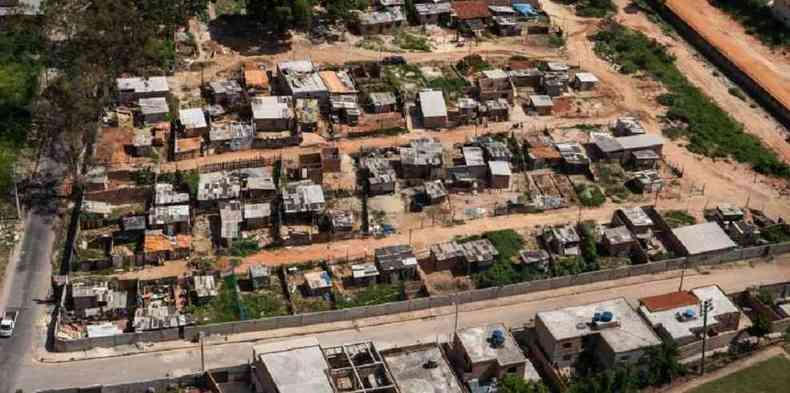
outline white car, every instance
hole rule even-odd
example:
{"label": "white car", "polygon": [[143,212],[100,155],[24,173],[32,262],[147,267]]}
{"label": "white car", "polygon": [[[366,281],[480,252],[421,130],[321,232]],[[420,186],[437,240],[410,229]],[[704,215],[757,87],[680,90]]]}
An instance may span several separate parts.
{"label": "white car", "polygon": [[18,312],[6,312],[2,320],[0,320],[0,337],[10,337],[12,336],[18,314]]}

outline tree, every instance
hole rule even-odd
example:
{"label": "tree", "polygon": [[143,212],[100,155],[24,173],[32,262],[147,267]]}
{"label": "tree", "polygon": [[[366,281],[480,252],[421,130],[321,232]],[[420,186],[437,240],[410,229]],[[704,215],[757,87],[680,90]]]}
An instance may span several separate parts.
{"label": "tree", "polygon": [[761,313],[756,316],[758,317],[754,320],[754,324],[749,328],[749,333],[754,336],[761,337],[765,336],[766,334],[770,333],[771,327],[770,320],[766,316]]}
{"label": "tree", "polygon": [[313,5],[311,0],[295,0],[291,11],[294,24],[307,29],[311,28],[313,14],[312,9]]}
{"label": "tree", "polygon": [[347,22],[351,20],[353,10],[366,10],[369,6],[369,0],[334,0],[327,3],[327,13],[330,19],[336,21],[342,21]]}
{"label": "tree", "polygon": [[549,389],[544,384],[540,382],[527,381],[520,377],[509,374],[508,373],[497,386],[497,391],[503,393],[549,393]]}
{"label": "tree", "polygon": [[678,357],[679,353],[677,347],[673,344],[665,343],[659,346],[650,348],[646,351],[647,367],[648,372],[646,383],[650,385],[662,385],[671,383],[676,378],[686,374],[686,367],[678,361]]}

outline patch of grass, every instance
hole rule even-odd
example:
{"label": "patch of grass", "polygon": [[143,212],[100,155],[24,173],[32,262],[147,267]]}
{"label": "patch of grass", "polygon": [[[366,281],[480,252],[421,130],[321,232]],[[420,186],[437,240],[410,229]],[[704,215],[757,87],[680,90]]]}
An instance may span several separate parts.
{"label": "patch of grass", "polygon": [[260,245],[257,240],[253,239],[241,239],[235,241],[231,244],[230,251],[230,255],[236,257],[245,257],[253,254],[261,250]]}
{"label": "patch of grass", "polygon": [[476,73],[482,71],[492,69],[493,67],[490,63],[486,62],[480,55],[474,54],[465,57],[456,64],[456,69],[463,75],[468,75]]}
{"label": "patch of grass", "polygon": [[576,15],[584,17],[603,18],[616,13],[617,8],[612,0],[564,0],[563,2],[567,4],[572,3],[575,7],[575,11]]}
{"label": "patch of grass", "polygon": [[667,210],[669,211],[663,212],[662,216],[667,223],[671,228],[676,228],[684,226],[692,225],[696,224],[696,218],[688,213],[687,211],[681,210]]}
{"label": "patch of grass", "polygon": [[524,240],[523,237],[512,229],[507,229],[486,233],[482,236],[492,242],[492,243],[499,253],[499,258],[510,261],[513,257],[518,255],[524,244]]}
{"label": "patch of grass", "polygon": [[240,320],[240,310],[236,292],[235,277],[230,275],[223,282],[217,296],[212,299],[207,303],[202,305],[190,304],[185,311],[193,316],[198,324],[231,322]]}
{"label": "patch of grass", "polygon": [[746,97],[742,90],[736,87],[733,87],[728,89],[729,94],[730,94],[741,100],[745,101]]}
{"label": "patch of grass", "polygon": [[766,45],[773,47],[783,47],[790,46],[790,29],[785,25],[773,16],[772,12],[768,4],[769,0],[714,0],[709,3],[720,9],[744,26],[747,34],[753,35]]}
{"label": "patch of grass", "polygon": [[592,185],[578,185],[575,190],[581,204],[586,207],[596,207],[600,206],[604,204],[606,200],[605,196],[598,186]]}
{"label": "patch of grass", "polygon": [[442,90],[450,101],[454,101],[463,96],[464,94],[464,90],[467,86],[466,81],[456,78],[437,78],[428,82],[428,87],[435,89]]}
{"label": "patch of grass", "polygon": [[566,45],[566,41],[565,37],[561,34],[550,34],[548,37],[548,42],[549,46],[556,48],[561,48],[565,46]]}
{"label": "patch of grass", "polygon": [[599,183],[603,188],[606,195],[613,199],[614,202],[621,202],[626,200],[630,197],[631,193],[625,185],[627,178],[625,171],[619,164],[615,163],[610,164],[604,163],[597,163],[596,167]]}
{"label": "patch of grass", "polygon": [[288,314],[287,306],[283,299],[271,293],[254,293],[250,294],[246,294],[241,297],[241,303],[246,312],[249,319],[255,319],[279,316]]}
{"label": "patch of grass", "polygon": [[386,45],[380,37],[376,36],[368,36],[357,42],[356,46],[364,49],[377,51],[386,49]]}
{"label": "patch of grass", "polygon": [[341,309],[381,304],[403,300],[402,292],[400,286],[394,285],[372,285],[348,296],[336,295],[336,300],[335,304],[337,309]]}
{"label": "patch of grass", "polygon": [[780,243],[790,241],[790,232],[782,225],[776,225],[771,227],[765,228],[761,230],[761,234],[762,238],[769,242],[774,243]]}
{"label": "patch of grass", "polygon": [[423,36],[410,33],[406,32],[401,32],[395,36],[394,43],[402,49],[406,50],[426,52],[430,52],[432,49],[428,37]]}
{"label": "patch of grass", "polygon": [[703,385],[692,390],[691,393],[773,393],[785,391],[790,384],[790,360],[782,356],[777,356],[772,358]]}
{"label": "patch of grass", "polygon": [[622,73],[643,72],[662,83],[672,96],[668,107],[667,118],[673,121],[686,124],[683,134],[690,142],[685,146],[692,152],[715,158],[729,156],[740,162],[749,163],[757,172],[778,177],[790,178],[790,166],[779,159],[774,152],[762,144],[759,138],[745,132],[743,125],[735,120],[700,89],[692,84],[675,66],[675,59],[664,46],[641,33],[611,22],[608,27],[595,34],[595,51],[601,57],[620,65]]}

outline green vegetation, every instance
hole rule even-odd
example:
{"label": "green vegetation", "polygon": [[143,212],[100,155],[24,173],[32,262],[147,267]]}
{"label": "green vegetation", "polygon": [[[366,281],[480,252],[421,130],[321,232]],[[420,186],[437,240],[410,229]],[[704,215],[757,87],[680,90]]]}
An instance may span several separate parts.
{"label": "green vegetation", "polygon": [[596,367],[590,367],[595,361],[591,359],[590,364],[578,365],[577,370],[581,370],[581,375],[574,379],[566,392],[571,393],[609,393],[613,392],[628,393],[636,393],[650,386],[661,386],[669,384],[676,378],[686,374],[686,368],[678,362],[678,352],[675,346],[665,344],[658,347],[648,348],[639,366],[644,366],[644,371],[638,371],[629,367],[618,367],[602,372],[590,372]]}
{"label": "green vegetation", "polygon": [[202,305],[195,304],[191,304],[185,309],[186,313],[194,316],[197,324],[218,323],[237,321],[241,319],[241,311],[238,300],[238,295],[236,287],[236,280],[235,276],[228,276],[224,281],[216,296],[207,303]]}
{"label": "green vegetation", "polygon": [[485,61],[480,55],[474,54],[465,57],[456,64],[456,69],[463,75],[470,75],[482,71],[492,69],[492,65]]}
{"label": "green vegetation", "polygon": [[772,243],[780,243],[790,241],[790,231],[786,228],[784,224],[780,224],[765,228],[761,230],[761,234],[762,238]]}
{"label": "green vegetation", "polygon": [[604,18],[617,12],[617,8],[612,0],[563,0],[563,2],[567,4],[574,3],[576,15],[584,17]]}
{"label": "green vegetation", "polygon": [[561,48],[565,46],[566,44],[566,40],[564,36],[560,33],[555,33],[557,34],[549,34],[548,39],[548,44],[552,47],[557,48]]}
{"label": "green vegetation", "polygon": [[669,210],[662,213],[662,216],[667,223],[671,228],[676,228],[696,224],[696,218],[684,210]]}
{"label": "green vegetation", "polygon": [[596,207],[600,206],[604,204],[606,200],[605,196],[598,186],[590,184],[581,184],[576,186],[575,190],[581,204],[586,207]]}
{"label": "green vegetation", "polygon": [[[305,28],[311,26],[313,15],[312,10],[315,2],[312,0],[246,0],[246,12],[254,19],[261,22],[264,26],[272,29],[279,33],[285,33],[288,29],[296,27]],[[348,0],[330,2],[330,17],[340,19],[345,19],[350,11],[347,7],[350,5]]]}
{"label": "green vegetation", "polygon": [[230,255],[236,257],[245,257],[253,254],[261,250],[260,245],[258,241],[254,239],[241,239],[232,242],[230,249]]}
{"label": "green vegetation", "polygon": [[521,377],[507,373],[504,378],[497,384],[497,391],[503,393],[549,393],[549,389],[541,382],[526,381]]}
{"label": "green vegetation", "polygon": [[255,319],[279,316],[288,314],[287,305],[280,297],[270,293],[254,293],[241,295],[241,303],[249,319]]}
{"label": "green vegetation", "polygon": [[517,257],[519,252],[524,246],[524,238],[512,229],[488,232],[479,237],[473,236],[456,240],[462,242],[484,238],[490,240],[499,253],[494,264],[484,271],[473,274],[472,278],[475,281],[478,288],[501,286],[542,278],[545,274],[532,267],[526,268],[513,263],[513,259]]}
{"label": "green vegetation", "polygon": [[736,87],[732,87],[728,89],[729,94],[730,94],[741,100],[745,101],[746,97],[742,90]]}
{"label": "green vegetation", "polygon": [[0,192],[5,193],[13,183],[13,169],[16,164],[20,150],[25,147],[29,140],[28,130],[32,122],[32,114],[31,109],[38,85],[38,77],[42,67],[39,55],[43,49],[43,40],[35,32],[11,31],[0,31]]}
{"label": "green vegetation", "polygon": [[399,65],[384,66],[383,77],[383,81],[393,88],[390,90],[400,90],[403,85],[410,84],[415,84],[419,87],[425,86],[426,83],[423,75],[418,66],[411,64],[403,64]]}
{"label": "green vegetation", "polygon": [[585,221],[580,225],[581,231],[581,245],[580,245],[582,256],[585,266],[586,271],[590,271],[599,270],[599,266],[597,245],[594,233],[596,223],[593,221]]}
{"label": "green vegetation", "polygon": [[763,145],[758,138],[745,132],[743,126],[732,118],[700,89],[691,84],[674,64],[675,59],[664,46],[641,33],[611,22],[608,27],[595,35],[595,50],[598,55],[621,66],[620,71],[625,74],[641,71],[661,82],[669,92],[670,96],[664,97],[662,102],[668,105],[667,119],[686,124],[683,134],[690,140],[686,147],[692,152],[716,158],[730,156],[738,161],[751,164],[756,172],[781,177],[790,177],[790,166],[778,159],[775,153]]}
{"label": "green vegetation", "polygon": [[790,46],[790,29],[774,17],[768,4],[770,0],[714,0],[709,2],[728,14],[734,19],[743,25],[747,34],[754,35],[765,44],[772,47],[777,47]]}
{"label": "green vegetation", "polygon": [[372,285],[352,294],[345,295],[336,295],[336,308],[341,309],[381,304],[403,300],[402,291],[402,287],[395,285]]}
{"label": "green vegetation", "polygon": [[616,163],[606,163],[601,162],[594,164],[598,179],[598,183],[603,187],[605,194],[611,198],[615,202],[622,202],[628,199],[631,195],[631,193],[625,185],[627,178],[627,174],[620,164]]}
{"label": "green vegetation", "polygon": [[499,253],[499,258],[509,261],[514,257],[518,255],[524,244],[524,240],[523,237],[512,229],[501,230],[492,232],[488,232],[483,235],[483,238],[487,239],[492,242],[492,243]]}
{"label": "green vegetation", "polygon": [[428,38],[424,36],[401,31],[395,36],[394,43],[402,49],[407,50],[426,52],[430,52],[432,49]]}
{"label": "green vegetation", "polygon": [[782,356],[778,356],[759,363],[752,366],[701,386],[691,391],[691,393],[772,393],[785,391],[790,384],[790,360]]}
{"label": "green vegetation", "polygon": [[428,87],[435,89],[442,90],[449,101],[455,101],[464,95],[464,90],[467,86],[466,81],[458,78],[450,78],[445,77],[434,79],[428,82]]}

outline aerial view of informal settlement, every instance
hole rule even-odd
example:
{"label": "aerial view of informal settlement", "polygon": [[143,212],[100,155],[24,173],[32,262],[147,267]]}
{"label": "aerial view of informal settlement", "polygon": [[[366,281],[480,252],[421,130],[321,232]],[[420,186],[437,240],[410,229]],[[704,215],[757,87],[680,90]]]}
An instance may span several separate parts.
{"label": "aerial view of informal settlement", "polygon": [[790,0],[0,0],[0,393],[790,393],[790,49]]}

